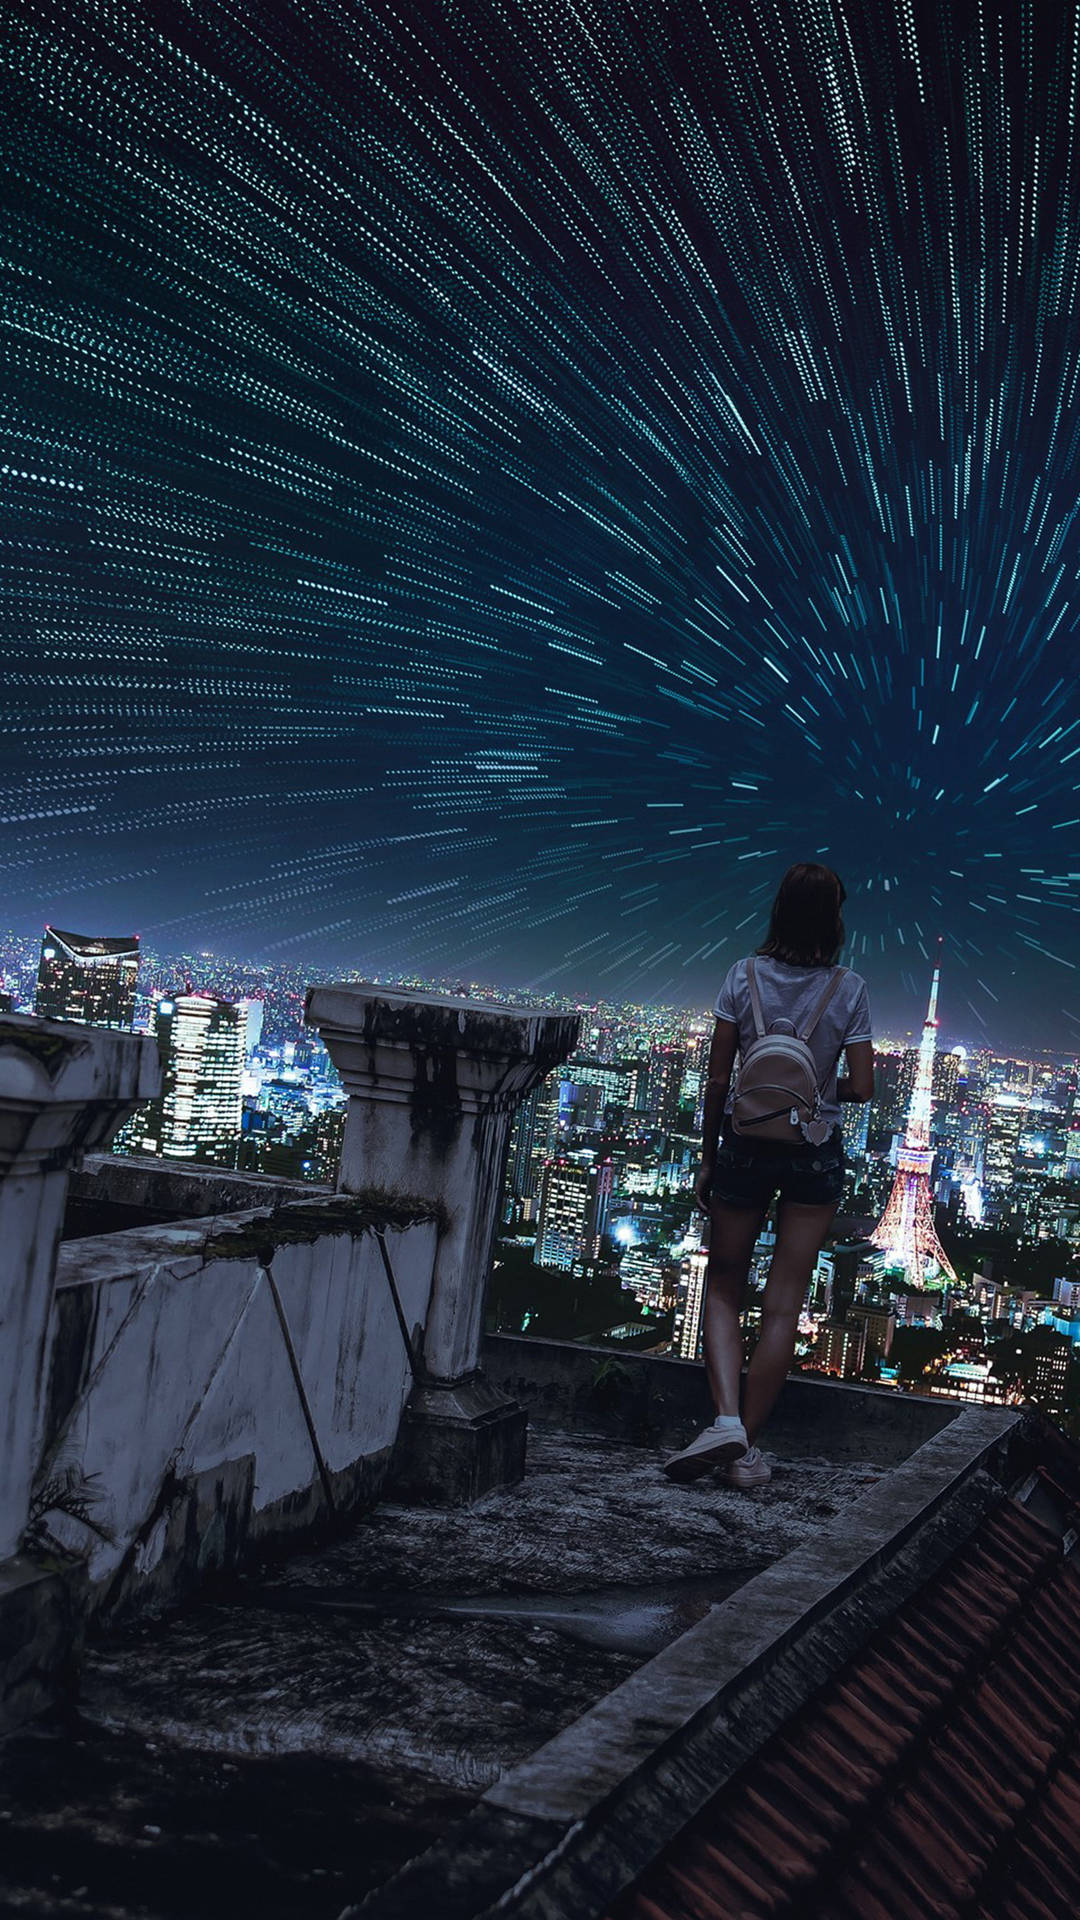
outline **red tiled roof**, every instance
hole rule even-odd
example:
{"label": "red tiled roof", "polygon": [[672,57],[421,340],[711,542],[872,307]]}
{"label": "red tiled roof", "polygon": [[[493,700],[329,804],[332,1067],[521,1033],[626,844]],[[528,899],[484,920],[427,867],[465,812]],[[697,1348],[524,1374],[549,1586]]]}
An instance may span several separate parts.
{"label": "red tiled roof", "polygon": [[1062,1557],[1060,1541],[1011,1500],[991,1514],[933,1580],[895,1613],[858,1654],[735,1775],[617,1903],[608,1920],[981,1920],[1066,1920],[1080,1911],[1080,1564]]}

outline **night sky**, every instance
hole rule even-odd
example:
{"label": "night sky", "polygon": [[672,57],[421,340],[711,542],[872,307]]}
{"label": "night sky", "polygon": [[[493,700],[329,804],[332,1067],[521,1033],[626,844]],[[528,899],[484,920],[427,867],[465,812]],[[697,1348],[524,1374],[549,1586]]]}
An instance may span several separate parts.
{"label": "night sky", "polygon": [[1072,4],[804,0],[446,0],[442,3],[0,4],[4,113],[2,389],[2,919],[26,933],[44,922],[253,957],[709,1007],[728,964],[757,940],[776,880],[793,858],[826,859],[848,884],[849,960],[869,977],[878,1025],[918,1026],[936,935],[944,934],[943,1028],[974,1043],[1080,1046],[1080,711],[1076,667],[1080,606],[1080,11]]}

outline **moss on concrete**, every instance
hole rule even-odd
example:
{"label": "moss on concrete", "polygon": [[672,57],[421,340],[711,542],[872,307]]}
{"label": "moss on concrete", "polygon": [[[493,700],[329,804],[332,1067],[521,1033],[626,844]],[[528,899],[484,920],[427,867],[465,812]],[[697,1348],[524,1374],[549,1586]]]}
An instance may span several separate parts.
{"label": "moss on concrete", "polygon": [[398,1231],[433,1221],[441,1235],[450,1220],[444,1203],[379,1187],[368,1187],[320,1204],[293,1203],[270,1214],[222,1229],[207,1240],[203,1249],[206,1259],[246,1259],[254,1257],[265,1265],[281,1246],[311,1243],[325,1237],[347,1234],[354,1237],[374,1229]]}

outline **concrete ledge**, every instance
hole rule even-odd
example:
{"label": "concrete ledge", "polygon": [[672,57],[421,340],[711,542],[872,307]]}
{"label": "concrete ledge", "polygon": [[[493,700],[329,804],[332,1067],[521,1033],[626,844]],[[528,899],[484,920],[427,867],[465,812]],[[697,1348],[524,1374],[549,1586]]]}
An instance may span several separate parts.
{"label": "concrete ledge", "polygon": [[81,1167],[70,1176],[62,1238],[69,1240],[162,1223],[228,1214],[258,1207],[277,1207],[291,1200],[305,1201],[330,1193],[333,1189],[262,1175],[238,1173],[201,1164],[178,1163],[149,1156],[87,1155]]}
{"label": "concrete ledge", "polygon": [[875,1627],[933,1575],[1005,1494],[1009,1444],[1021,1422],[1018,1413],[967,1410],[813,1539],[762,1573],[503,1779],[447,1838],[350,1913],[371,1920],[418,1920],[436,1910],[442,1920],[485,1920],[496,1913],[526,1920],[598,1920],[618,1894],[778,1727],[863,1644]]}
{"label": "concrete ledge", "polygon": [[[486,1379],[526,1407],[531,1421],[617,1437],[641,1445],[676,1447],[713,1418],[703,1367],[697,1363],[646,1354],[510,1335],[486,1335],[481,1359]],[[875,1387],[861,1387],[793,1374],[786,1382],[762,1440],[764,1448],[791,1458],[826,1457],[839,1463],[854,1458],[885,1466],[899,1463],[957,1418],[963,1406]]]}

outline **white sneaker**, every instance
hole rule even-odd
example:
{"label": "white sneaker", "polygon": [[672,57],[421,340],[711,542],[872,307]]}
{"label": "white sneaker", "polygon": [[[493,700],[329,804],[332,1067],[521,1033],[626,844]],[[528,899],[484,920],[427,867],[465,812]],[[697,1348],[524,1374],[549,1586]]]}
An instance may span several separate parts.
{"label": "white sneaker", "polygon": [[697,1478],[715,1468],[737,1460],[747,1452],[748,1441],[744,1426],[738,1416],[719,1416],[715,1422],[701,1433],[687,1447],[664,1463],[664,1471],[668,1477],[678,1482],[687,1482]]}
{"label": "white sneaker", "polygon": [[771,1471],[757,1447],[751,1445],[740,1458],[734,1459],[723,1468],[720,1477],[726,1485],[743,1489],[755,1488],[770,1482]]}

